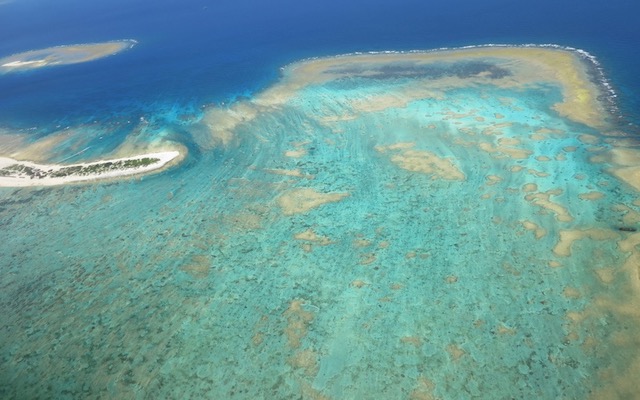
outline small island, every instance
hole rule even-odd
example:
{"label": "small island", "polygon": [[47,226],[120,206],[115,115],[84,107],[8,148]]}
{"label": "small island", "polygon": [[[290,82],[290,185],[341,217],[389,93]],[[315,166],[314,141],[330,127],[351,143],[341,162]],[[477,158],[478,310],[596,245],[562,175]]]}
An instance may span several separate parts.
{"label": "small island", "polygon": [[0,187],[50,186],[125,177],[160,170],[178,160],[181,153],[177,151],[166,151],[146,154],[137,156],[70,165],[53,164],[49,165],[17,160],[5,157],[0,157]]}
{"label": "small island", "polygon": [[82,63],[106,57],[123,51],[132,48],[137,42],[134,40],[125,40],[113,41],[98,43],[71,45],[51,47],[43,49],[27,51],[2,58],[0,58],[0,74],[30,70],[44,67]]}

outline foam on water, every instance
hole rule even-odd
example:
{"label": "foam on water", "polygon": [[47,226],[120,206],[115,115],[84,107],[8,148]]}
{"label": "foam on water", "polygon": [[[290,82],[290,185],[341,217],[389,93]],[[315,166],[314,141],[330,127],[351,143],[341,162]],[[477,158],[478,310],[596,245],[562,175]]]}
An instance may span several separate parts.
{"label": "foam on water", "polygon": [[[569,84],[553,79],[527,58],[469,51],[434,53],[425,61],[415,61],[422,54],[366,54],[292,64],[284,69],[281,83],[252,98],[211,110],[182,126],[200,147],[180,167],[137,181],[50,189],[4,190],[0,211],[3,272],[0,391],[5,397],[232,398],[615,398],[638,393],[638,276],[640,205],[625,168],[637,168],[637,140],[614,128],[603,107],[575,116],[565,104]],[[479,59],[511,73],[494,79],[483,72],[465,75],[465,67]],[[446,62],[458,73],[430,75],[421,67]],[[404,73],[380,75],[378,67],[400,64]],[[136,141],[152,140],[158,131],[140,129]],[[407,60],[414,60],[418,74],[406,74]],[[595,100],[603,88],[585,82]]]}

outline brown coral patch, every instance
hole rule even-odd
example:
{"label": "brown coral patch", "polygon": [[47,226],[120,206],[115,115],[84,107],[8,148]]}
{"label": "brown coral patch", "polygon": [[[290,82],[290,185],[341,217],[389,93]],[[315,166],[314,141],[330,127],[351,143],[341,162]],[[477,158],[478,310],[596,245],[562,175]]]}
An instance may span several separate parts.
{"label": "brown coral patch", "polygon": [[290,304],[288,308],[283,314],[287,320],[287,324],[284,331],[286,338],[287,336],[288,343],[291,348],[297,348],[301,346],[301,341],[308,333],[309,324],[314,320],[314,314],[303,309],[304,300],[299,299],[295,299]]}
{"label": "brown coral patch", "polygon": [[323,193],[311,188],[298,188],[286,192],[277,198],[277,204],[281,207],[282,211],[285,215],[291,215],[304,213],[325,204],[339,201],[350,195],[347,193]]}

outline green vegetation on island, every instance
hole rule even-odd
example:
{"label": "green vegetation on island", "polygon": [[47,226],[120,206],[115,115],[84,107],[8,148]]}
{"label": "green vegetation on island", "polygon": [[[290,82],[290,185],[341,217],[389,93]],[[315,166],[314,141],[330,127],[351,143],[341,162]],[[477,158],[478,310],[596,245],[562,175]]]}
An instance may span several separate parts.
{"label": "green vegetation on island", "polygon": [[27,177],[32,179],[53,178],[59,178],[73,176],[96,176],[115,171],[131,170],[151,165],[160,162],[159,158],[144,157],[144,158],[101,162],[85,165],[76,165],[54,169],[45,170],[32,166],[16,163],[0,169],[0,177]]}

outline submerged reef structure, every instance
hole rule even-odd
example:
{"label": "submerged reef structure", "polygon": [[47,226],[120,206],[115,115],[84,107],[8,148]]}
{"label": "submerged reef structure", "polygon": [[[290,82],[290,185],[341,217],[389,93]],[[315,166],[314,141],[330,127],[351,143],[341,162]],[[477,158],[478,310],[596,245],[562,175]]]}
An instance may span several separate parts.
{"label": "submerged reef structure", "polygon": [[[145,398],[473,399],[602,399],[637,398],[640,381],[640,140],[620,124],[611,110],[610,89],[595,59],[584,51],[553,46],[486,46],[425,52],[354,54],[300,61],[284,67],[279,81],[251,98],[204,109],[197,119],[181,126],[196,154],[186,167],[125,185],[82,185],[34,190],[0,188],[11,196],[0,204],[0,261],[7,265],[1,293],[0,394],[16,398],[90,397]],[[144,146],[156,134],[142,122],[109,161],[51,168],[100,140],[69,128],[28,145],[26,140],[5,151],[15,159],[39,161],[37,165],[10,161],[0,169],[0,174],[21,174],[24,181],[44,181],[59,173],[76,176],[131,167],[132,173],[162,161],[160,148]],[[176,147],[179,135],[164,134],[164,150]]]}

